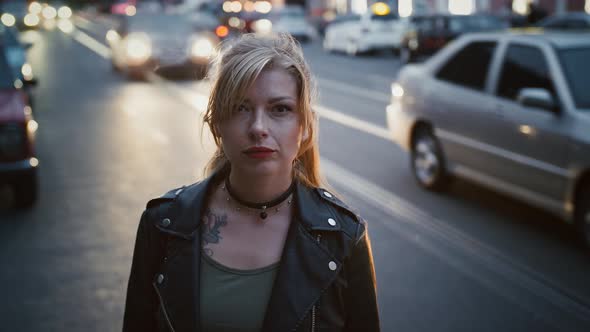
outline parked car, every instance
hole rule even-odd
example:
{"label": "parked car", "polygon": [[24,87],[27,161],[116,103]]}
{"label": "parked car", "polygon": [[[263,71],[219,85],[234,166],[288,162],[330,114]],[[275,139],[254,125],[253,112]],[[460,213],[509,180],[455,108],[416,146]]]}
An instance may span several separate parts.
{"label": "parked car", "polygon": [[368,10],[364,15],[353,15],[340,19],[336,18],[333,22],[326,27],[323,43],[324,50],[329,51],[340,51],[352,55],[380,50],[397,50],[400,46],[406,21],[391,13],[383,15],[376,14]]}
{"label": "parked car", "polygon": [[12,75],[27,83],[23,88],[27,95],[28,103],[32,105],[32,93],[31,89],[36,83],[36,79],[33,72],[32,67],[27,61],[26,50],[33,45],[29,43],[22,43],[19,39],[19,32],[13,27],[6,27],[0,24],[0,51],[4,53],[8,65],[11,70]]}
{"label": "parked car", "polygon": [[413,172],[418,184],[427,189],[443,190],[451,177],[462,177],[523,200],[555,214],[576,225],[590,249],[590,94],[587,88],[590,84],[590,34],[532,34],[509,32],[465,35],[423,64],[405,66],[392,86],[392,100],[387,109],[387,123],[396,143],[409,152]]}
{"label": "parked car", "polygon": [[187,15],[171,14],[161,14],[138,14],[134,16],[120,16],[120,23],[116,29],[110,30],[107,34],[107,41],[112,51],[112,66],[117,71],[123,72],[130,77],[141,78],[149,71],[172,72],[197,78],[201,78],[206,75],[209,62],[215,51],[219,41],[213,32],[196,30]]}
{"label": "parked car", "polygon": [[27,103],[27,98],[22,88],[26,84],[13,74],[4,52],[0,52],[0,184],[11,186],[14,193],[16,207],[30,207],[37,199],[37,173],[38,161],[35,157],[34,144],[37,124],[33,119],[31,107]]}
{"label": "parked car", "polygon": [[569,13],[559,14],[553,15],[542,20],[538,24],[538,26],[546,30],[590,30],[590,14],[583,12],[567,12]]}
{"label": "parked car", "polygon": [[20,29],[26,28],[25,22],[25,18],[28,13],[28,5],[26,0],[5,0],[0,2],[0,14],[5,15],[10,15],[11,17],[10,21],[14,22],[13,24]]}
{"label": "parked car", "polygon": [[413,29],[408,30],[402,40],[400,50],[400,62],[407,63],[414,61],[418,57],[424,55],[432,55],[446,45],[451,41],[464,33],[475,32],[502,30],[509,27],[506,22],[495,16],[485,14],[463,15],[437,14],[438,15],[420,16],[413,18]]}
{"label": "parked car", "polygon": [[288,33],[302,42],[306,42],[317,37],[318,34],[316,30],[307,19],[303,7],[293,5],[289,5],[282,8],[272,11],[269,17],[272,24],[272,31],[278,33]]}

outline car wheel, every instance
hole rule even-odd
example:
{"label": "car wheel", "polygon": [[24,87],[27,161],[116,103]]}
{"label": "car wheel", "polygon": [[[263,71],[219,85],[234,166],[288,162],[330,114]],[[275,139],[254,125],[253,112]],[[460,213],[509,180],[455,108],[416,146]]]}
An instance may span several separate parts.
{"label": "car wheel", "polygon": [[357,43],[353,41],[349,41],[347,44],[346,51],[347,54],[352,56],[356,56],[359,52],[358,51],[358,47]]}
{"label": "car wheel", "polygon": [[32,174],[23,179],[22,181],[14,185],[13,190],[14,190],[15,204],[16,208],[27,208],[32,206],[37,199],[37,179],[36,174]]}
{"label": "car wheel", "polygon": [[587,250],[590,252],[590,186],[587,186],[577,201],[576,205],[575,222],[579,232],[580,237]]}
{"label": "car wheel", "polygon": [[419,128],[415,134],[413,139],[411,153],[411,165],[414,176],[419,185],[429,190],[437,191],[441,191],[445,189],[449,182],[449,177],[445,168],[444,157],[439,143],[429,128]]}
{"label": "car wheel", "polygon": [[111,66],[113,71],[118,73],[122,71],[122,69],[117,65],[113,59],[111,59]]}
{"label": "car wheel", "polygon": [[399,51],[399,58],[401,63],[403,64],[407,64],[412,62],[413,60],[413,56],[411,51],[406,47],[402,47]]}

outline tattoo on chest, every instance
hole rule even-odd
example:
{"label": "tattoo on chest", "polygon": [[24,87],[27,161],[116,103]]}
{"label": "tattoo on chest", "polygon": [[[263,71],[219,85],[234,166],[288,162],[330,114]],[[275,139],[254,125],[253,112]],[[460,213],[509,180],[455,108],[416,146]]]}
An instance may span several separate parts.
{"label": "tattoo on chest", "polygon": [[222,238],[220,234],[220,228],[227,225],[227,215],[223,214],[217,214],[213,213],[209,208],[205,213],[203,220],[203,228],[202,239],[203,243],[202,245],[204,253],[209,256],[213,256],[213,251],[211,248],[207,248],[207,244],[218,244]]}

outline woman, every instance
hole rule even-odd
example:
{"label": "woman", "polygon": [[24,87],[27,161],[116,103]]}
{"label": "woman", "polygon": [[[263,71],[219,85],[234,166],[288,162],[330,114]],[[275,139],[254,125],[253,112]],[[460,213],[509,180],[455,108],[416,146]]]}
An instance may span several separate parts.
{"label": "woman", "polygon": [[148,203],[140,221],[128,288],[123,331],[379,331],[374,269],[365,222],[328,191],[321,189],[316,114],[311,110],[312,96],[311,76],[299,45],[288,35],[266,37],[244,35],[220,56],[205,118],[219,149],[208,164],[204,181],[172,191]]}

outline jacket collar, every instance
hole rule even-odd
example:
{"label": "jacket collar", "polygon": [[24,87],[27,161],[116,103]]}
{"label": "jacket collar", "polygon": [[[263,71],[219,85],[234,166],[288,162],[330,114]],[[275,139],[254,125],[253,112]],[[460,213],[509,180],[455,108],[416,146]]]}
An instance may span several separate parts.
{"label": "jacket collar", "polygon": [[[193,238],[200,225],[200,218],[207,203],[207,194],[212,188],[212,184],[219,182],[216,180],[225,175],[220,172],[192,185],[173,191],[166,195],[171,195],[175,202],[171,207],[170,215],[177,215],[176,219],[171,221],[170,225],[163,227],[158,227],[163,231],[172,235],[176,235],[188,239]],[[305,228],[311,231],[341,231],[340,222],[332,226],[328,220],[338,220],[336,212],[325,204],[325,200],[332,201],[337,204],[331,193],[323,189],[316,189],[308,187],[297,181],[295,190],[296,196],[296,214]]]}

